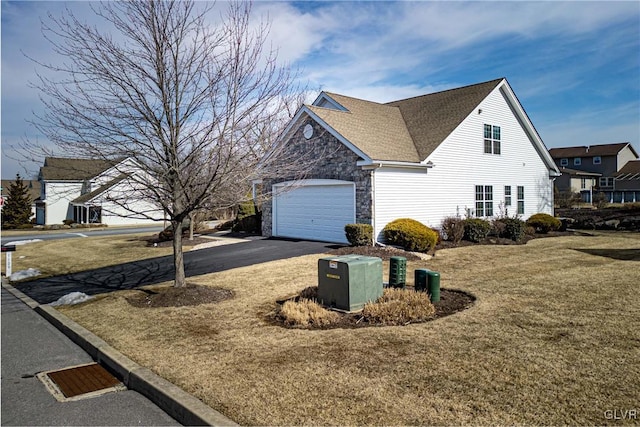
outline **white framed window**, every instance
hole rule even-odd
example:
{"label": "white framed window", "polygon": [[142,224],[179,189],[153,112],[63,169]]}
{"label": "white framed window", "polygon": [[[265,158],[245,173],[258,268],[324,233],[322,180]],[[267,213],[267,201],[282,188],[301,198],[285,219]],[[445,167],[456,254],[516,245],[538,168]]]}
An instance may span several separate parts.
{"label": "white framed window", "polygon": [[521,215],[523,215],[525,210],[524,191],[524,186],[517,186],[517,213]]}
{"label": "white framed window", "polygon": [[511,190],[511,186],[505,186],[504,189],[504,199],[505,207],[507,206],[511,206],[512,204]]}
{"label": "white framed window", "polygon": [[587,179],[585,178],[581,178],[581,189],[586,189],[587,187]]}
{"label": "white framed window", "polygon": [[564,167],[568,166],[569,162],[568,158],[561,158],[560,163],[561,166]]}
{"label": "white framed window", "polygon": [[493,187],[491,186],[475,185],[476,217],[489,217],[493,216]]}
{"label": "white framed window", "polygon": [[501,127],[487,124],[484,124],[484,153],[488,154],[492,154],[501,155]]}
{"label": "white framed window", "polygon": [[593,164],[597,164],[598,165],[602,163],[601,156],[594,156],[593,159]]}
{"label": "white framed window", "polygon": [[574,166],[580,166],[581,164],[581,158],[579,157],[576,158],[575,157],[573,162]]}
{"label": "white framed window", "polygon": [[600,177],[599,180],[599,187],[613,187],[614,185],[614,178],[612,177]]}

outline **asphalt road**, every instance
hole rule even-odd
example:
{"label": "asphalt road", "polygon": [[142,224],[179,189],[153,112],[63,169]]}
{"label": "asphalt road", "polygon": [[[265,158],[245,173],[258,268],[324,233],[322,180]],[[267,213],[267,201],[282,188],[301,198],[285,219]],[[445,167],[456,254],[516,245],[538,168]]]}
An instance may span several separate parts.
{"label": "asphalt road", "polygon": [[35,375],[40,372],[61,369],[93,362],[89,355],[33,310],[2,288],[1,299],[1,345],[2,349],[1,410],[2,425],[16,425],[21,426],[34,425],[70,425],[85,426],[94,425],[135,426],[144,425],[155,426],[180,424],[142,395],[132,390],[126,390],[77,401],[59,402],[51,395]]}
{"label": "asphalt road", "polygon": [[48,240],[87,237],[117,235],[143,233],[157,233],[165,228],[161,225],[153,226],[139,227],[135,227],[95,229],[73,229],[56,232],[36,232],[28,234],[0,238],[2,245],[9,244],[12,242],[38,239],[41,240]]}
{"label": "asphalt road", "polygon": [[[13,284],[13,286],[41,304],[50,303],[69,293],[77,291],[90,295],[135,288],[167,281],[174,278],[173,256],[166,256],[72,274]],[[185,273],[188,277],[221,271],[244,266],[309,254],[326,252],[339,246],[329,243],[268,238],[204,249],[184,252]]]}

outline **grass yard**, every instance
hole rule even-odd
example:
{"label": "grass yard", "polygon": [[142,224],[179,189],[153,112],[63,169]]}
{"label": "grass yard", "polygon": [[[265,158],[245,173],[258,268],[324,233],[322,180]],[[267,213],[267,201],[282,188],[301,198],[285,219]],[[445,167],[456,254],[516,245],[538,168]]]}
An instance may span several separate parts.
{"label": "grass yard", "polygon": [[[172,254],[172,247],[147,247],[143,238],[148,238],[150,234],[142,234],[106,236],[68,239],[64,240],[46,240],[17,246],[12,256],[12,272],[38,267],[43,277],[67,274],[144,259]],[[2,272],[5,268],[5,254],[2,254]]]}
{"label": "grass yard", "polygon": [[236,297],[213,304],[172,308],[135,308],[125,298],[139,291],[125,291],[107,295],[82,305],[61,308],[62,312],[94,332],[123,353],[191,393],[239,423],[249,425],[459,425],[568,424],[572,425],[633,424],[638,420],[607,420],[605,411],[638,410],[640,403],[640,233],[603,234],[539,239],[520,246],[474,246],[440,250],[432,260],[408,262],[407,277],[412,277],[414,268],[428,268],[441,272],[442,287],[466,290],[478,298],[473,308],[430,322],[399,327],[317,330],[286,329],[266,321],[277,300],[316,283],[318,254],[191,278],[189,282],[232,289]]}

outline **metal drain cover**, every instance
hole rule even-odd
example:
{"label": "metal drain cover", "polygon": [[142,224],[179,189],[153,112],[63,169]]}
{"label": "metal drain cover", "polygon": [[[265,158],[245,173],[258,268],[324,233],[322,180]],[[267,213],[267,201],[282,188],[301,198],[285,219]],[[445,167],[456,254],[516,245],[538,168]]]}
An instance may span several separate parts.
{"label": "metal drain cover", "polygon": [[96,363],[91,363],[53,371],[41,372],[37,376],[54,396],[57,400],[62,401],[77,400],[92,397],[113,391],[126,390],[126,387],[116,378],[100,365]]}

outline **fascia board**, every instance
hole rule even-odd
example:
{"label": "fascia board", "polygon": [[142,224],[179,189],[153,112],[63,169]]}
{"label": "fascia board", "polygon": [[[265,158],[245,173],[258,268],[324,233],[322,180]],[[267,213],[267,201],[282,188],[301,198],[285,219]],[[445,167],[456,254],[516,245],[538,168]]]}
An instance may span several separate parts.
{"label": "fascia board", "polygon": [[512,89],[505,78],[503,81],[496,86],[505,96],[511,105],[512,110],[516,113],[520,122],[524,124],[525,130],[533,141],[536,149],[550,171],[550,176],[558,177],[562,175],[539,135]]}
{"label": "fascia board", "polygon": [[410,169],[422,169],[426,170],[433,167],[433,164],[423,163],[418,163],[395,161],[388,161],[373,160],[369,161],[358,161],[356,164],[364,169],[375,169],[383,167],[405,168]]}

